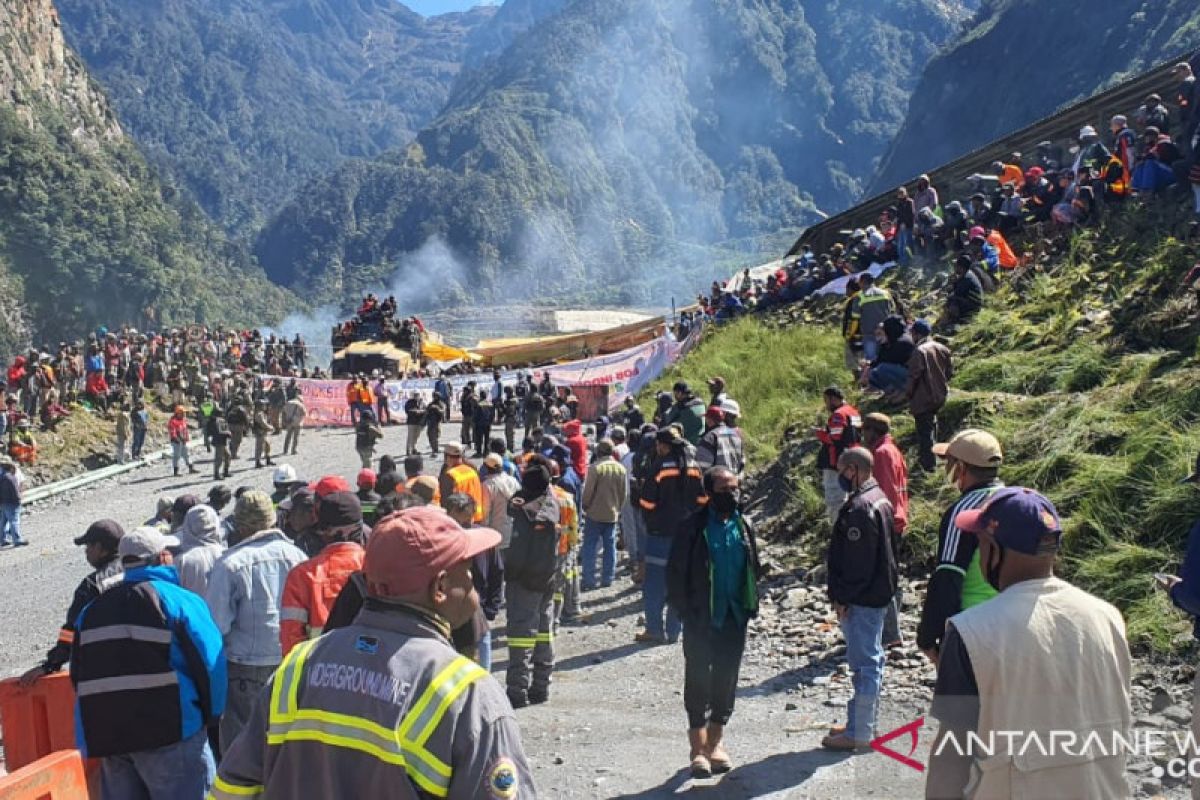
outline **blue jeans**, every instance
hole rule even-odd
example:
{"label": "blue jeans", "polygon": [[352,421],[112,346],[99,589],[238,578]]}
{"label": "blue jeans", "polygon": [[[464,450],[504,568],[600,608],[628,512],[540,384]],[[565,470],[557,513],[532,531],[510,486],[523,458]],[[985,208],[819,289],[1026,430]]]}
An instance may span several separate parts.
{"label": "blue jeans", "polygon": [[136,459],[141,456],[146,436],[146,428],[134,428],[132,435],[131,456]]}
{"label": "blue jeans", "polygon": [[0,506],[0,546],[10,539],[14,545],[23,541],[19,531],[21,506],[17,504],[5,504]]}
{"label": "blue jeans", "polygon": [[872,331],[863,331],[863,357],[866,361],[871,362],[875,360],[878,355],[879,344],[875,339]]}
{"label": "blue jeans", "polygon": [[851,605],[841,625],[847,648],[847,660],[853,675],[852,682],[854,693],[848,705],[847,718],[847,735],[857,741],[864,742],[874,738],[877,705],[881,686],[885,655],[881,642],[881,638],[887,607],[875,608]]}
{"label": "blue jeans", "polygon": [[186,740],[159,748],[103,758],[101,770],[101,795],[104,800],[180,800],[203,797],[211,786],[215,775],[215,764],[205,730],[201,730]]}
{"label": "blue jeans", "polygon": [[601,587],[609,587],[615,579],[616,567],[616,524],[597,522],[589,519],[585,521],[582,546],[582,570],[581,583],[584,590],[596,589],[595,573],[596,549],[602,547]]}
{"label": "blue jeans", "polygon": [[647,535],[646,539],[645,558],[645,576],[642,588],[647,633],[661,637],[664,636],[664,608],[666,612],[665,636],[671,641],[677,641],[682,629],[682,623],[674,609],[666,605],[666,568],[673,541],[673,537],[665,536]]}
{"label": "blue jeans", "polygon": [[912,230],[905,226],[898,226],[895,238],[898,254],[898,261],[900,265],[905,265],[909,263],[910,259],[910,251],[913,246],[914,239]]}
{"label": "blue jeans", "polygon": [[477,663],[485,670],[490,672],[492,663],[492,635],[490,629],[483,634],[477,643],[476,656]]}
{"label": "blue jeans", "polygon": [[869,385],[886,393],[903,391],[906,385],[908,374],[907,368],[903,365],[891,363],[882,363],[875,367],[871,368],[869,378]]}

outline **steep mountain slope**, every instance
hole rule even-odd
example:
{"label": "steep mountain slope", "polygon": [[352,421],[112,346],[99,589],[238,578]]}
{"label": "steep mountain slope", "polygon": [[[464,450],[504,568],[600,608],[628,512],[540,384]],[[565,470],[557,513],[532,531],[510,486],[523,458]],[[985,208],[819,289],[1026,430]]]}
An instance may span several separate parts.
{"label": "steep mountain slope", "polygon": [[929,63],[911,99],[907,118],[871,187],[878,193],[1039,119],[1062,107],[1113,85],[1163,61],[1200,46],[1200,7],[1186,0],[1015,0],[988,0],[960,37]]}
{"label": "steep mountain slope", "polygon": [[141,325],[203,321],[259,322],[279,316],[291,295],[269,284],[244,250],[229,245],[193,206],[173,206],[133,144],[124,136],[109,105],[74,53],[64,44],[56,11],[49,0],[3,0],[0,4],[0,172],[0,345],[6,353],[36,331],[39,343],[54,337],[76,336],[90,326],[128,321]]}
{"label": "steep mountain slope", "polygon": [[574,0],[518,37],[502,54],[461,77],[445,109],[409,149],[366,164],[351,164],[305,189],[260,235],[255,251],[273,279],[334,300],[393,273],[402,257],[437,235],[463,260],[466,289],[484,296],[504,289],[542,297],[568,286],[601,286],[615,302],[661,301],[669,288],[682,289],[681,266],[711,267],[715,246],[757,249],[757,238],[815,219],[820,207],[840,207],[857,195],[902,116],[906,94],[922,66],[966,14],[963,5],[923,0]]}
{"label": "steep mountain slope", "polygon": [[67,37],[107,89],[127,130],[213,217],[232,230],[245,232],[257,226],[303,183],[352,157],[368,157],[405,143],[441,109],[457,74],[468,35],[495,13],[491,7],[426,19],[392,0],[60,0]]}
{"label": "steep mountain slope", "polygon": [[477,27],[469,36],[464,61],[468,67],[476,66],[488,57],[499,55],[519,36],[542,20],[562,10],[571,0],[506,0],[488,23]]}

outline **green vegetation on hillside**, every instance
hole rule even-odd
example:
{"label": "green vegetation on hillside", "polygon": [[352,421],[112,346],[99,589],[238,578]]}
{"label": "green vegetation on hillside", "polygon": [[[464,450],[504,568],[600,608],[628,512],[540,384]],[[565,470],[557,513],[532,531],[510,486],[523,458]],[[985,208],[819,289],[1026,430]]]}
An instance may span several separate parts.
{"label": "green vegetation on hillside", "polygon": [[504,52],[461,76],[445,108],[408,149],[365,163],[352,163],[306,187],[259,236],[255,250],[268,275],[285,286],[312,288],[321,300],[344,301],[368,281],[392,275],[405,258],[438,236],[463,264],[460,286],[478,299],[543,297],[565,287],[614,287],[611,302],[645,305],[695,285],[683,276],[748,241],[818,219],[819,208],[843,206],[857,196],[905,112],[908,92],[925,62],[966,17],[966,3],[929,0],[760,0],[575,0],[518,36]]}
{"label": "green vegetation on hillside", "polygon": [[394,0],[178,0],[154,3],[137,0],[57,0],[68,39],[105,86],[124,125],[155,162],[220,223],[235,232],[252,233],[303,184],[350,158],[370,157],[405,143],[440,110],[458,73],[467,37],[495,12],[487,8],[424,19]]}
{"label": "green vegetation on hillside", "polygon": [[51,109],[42,109],[37,130],[30,127],[9,108],[0,105],[0,268],[1,343],[7,352],[27,342],[26,322],[38,334],[38,343],[74,338],[93,326],[131,322],[141,327],[194,322],[260,323],[280,318],[296,298],[269,283],[244,250],[231,244],[192,206],[173,207],[162,192],[149,168],[127,139],[99,144],[79,139]]}
{"label": "green vegetation on hillside", "polygon": [[[996,433],[1005,448],[1004,481],[1045,491],[1064,515],[1066,532],[1062,569],[1069,579],[1116,604],[1125,613],[1132,641],[1162,653],[1187,645],[1189,625],[1152,586],[1151,573],[1176,567],[1198,506],[1195,488],[1179,485],[1200,447],[1200,352],[1200,295],[1179,283],[1196,259],[1196,248],[1171,237],[1158,209],[1134,210],[1110,220],[1104,232],[1081,231],[1061,255],[1043,258],[1037,269],[1016,277],[987,299],[985,311],[951,338],[957,368],[950,399],[940,418],[945,437],[965,427],[983,427]],[[820,408],[819,389],[833,377],[845,384],[839,337],[832,327],[805,325],[772,330],[757,318],[719,329],[652,390],[662,389],[681,376],[699,386],[709,374],[723,373],[744,410],[752,464],[763,469],[755,499],[782,514],[769,525],[775,534],[806,542],[809,564],[820,558],[829,527],[822,512],[808,430]],[[920,572],[936,544],[937,520],[956,494],[941,475],[913,473],[908,562]],[[898,440],[915,464],[912,420],[906,411],[867,400],[861,410],[891,413]],[[904,274],[892,278],[890,288],[903,292]]]}

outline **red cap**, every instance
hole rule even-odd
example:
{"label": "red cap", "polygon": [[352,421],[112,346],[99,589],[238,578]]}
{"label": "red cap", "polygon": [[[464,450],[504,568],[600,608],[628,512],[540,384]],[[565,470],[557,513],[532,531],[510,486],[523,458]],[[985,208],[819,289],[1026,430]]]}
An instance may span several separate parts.
{"label": "red cap", "polygon": [[319,498],[323,498],[328,495],[337,492],[353,492],[352,488],[345,479],[339,476],[328,475],[323,477],[315,483],[309,486]]}
{"label": "red cap", "polygon": [[438,506],[426,505],[402,510],[387,517],[374,528],[366,549],[364,569],[368,593],[375,597],[392,598],[410,595],[427,588],[438,574],[499,544],[502,536],[492,529],[475,527],[465,530]]}
{"label": "red cap", "polygon": [[705,414],[706,418],[719,422],[723,421],[724,417],[724,413],[720,407],[721,406],[714,405],[708,407]]}
{"label": "red cap", "polygon": [[377,477],[375,472],[367,467],[358,472],[356,483],[359,487],[370,486],[374,487]]}

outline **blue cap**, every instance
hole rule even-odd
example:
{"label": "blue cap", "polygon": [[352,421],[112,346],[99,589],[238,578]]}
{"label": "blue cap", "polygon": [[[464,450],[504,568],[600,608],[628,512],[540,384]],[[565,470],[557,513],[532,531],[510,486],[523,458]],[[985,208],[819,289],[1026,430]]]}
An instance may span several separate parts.
{"label": "blue cap", "polygon": [[931,333],[932,328],[931,324],[927,319],[922,318],[914,321],[912,325],[912,332],[917,334],[928,335]]}
{"label": "blue cap", "polygon": [[990,535],[997,544],[1007,549],[1033,556],[1051,554],[1058,551],[1062,533],[1061,522],[1055,507],[1046,497],[1031,489],[1019,487],[1008,487],[995,492],[982,508],[959,512],[953,523],[964,532]]}

